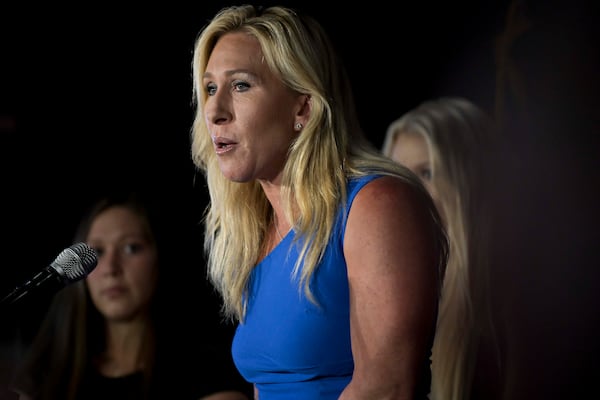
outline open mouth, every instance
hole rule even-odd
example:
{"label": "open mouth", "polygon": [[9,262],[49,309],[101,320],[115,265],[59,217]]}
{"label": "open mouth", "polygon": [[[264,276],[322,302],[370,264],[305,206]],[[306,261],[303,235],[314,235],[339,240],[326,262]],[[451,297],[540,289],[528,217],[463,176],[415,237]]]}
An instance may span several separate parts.
{"label": "open mouth", "polygon": [[216,153],[221,154],[228,151],[232,149],[236,143],[233,141],[225,138],[219,137],[213,137],[212,139],[215,147]]}

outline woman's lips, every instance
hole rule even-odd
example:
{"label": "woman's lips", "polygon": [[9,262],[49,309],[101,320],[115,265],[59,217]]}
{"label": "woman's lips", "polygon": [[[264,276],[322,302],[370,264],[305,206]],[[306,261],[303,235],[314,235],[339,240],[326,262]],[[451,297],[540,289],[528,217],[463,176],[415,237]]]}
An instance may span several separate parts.
{"label": "woman's lips", "polygon": [[127,292],[127,288],[123,286],[113,286],[102,290],[101,294],[104,296],[111,298],[120,296],[126,293]]}
{"label": "woman's lips", "polygon": [[230,151],[234,148],[237,143],[232,140],[226,138],[220,137],[212,137],[213,145],[214,143],[215,152],[220,155],[226,153]]}

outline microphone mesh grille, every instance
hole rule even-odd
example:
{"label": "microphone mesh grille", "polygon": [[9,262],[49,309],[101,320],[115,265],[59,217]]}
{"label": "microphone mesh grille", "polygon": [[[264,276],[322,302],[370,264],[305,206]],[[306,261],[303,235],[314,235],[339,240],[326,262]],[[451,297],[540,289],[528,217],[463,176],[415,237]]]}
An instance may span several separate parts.
{"label": "microphone mesh grille", "polygon": [[59,273],[62,271],[63,278],[71,282],[77,281],[88,275],[97,265],[97,255],[95,251],[85,243],[81,242],[70,246],[70,247],[62,251],[56,258],[52,265]]}

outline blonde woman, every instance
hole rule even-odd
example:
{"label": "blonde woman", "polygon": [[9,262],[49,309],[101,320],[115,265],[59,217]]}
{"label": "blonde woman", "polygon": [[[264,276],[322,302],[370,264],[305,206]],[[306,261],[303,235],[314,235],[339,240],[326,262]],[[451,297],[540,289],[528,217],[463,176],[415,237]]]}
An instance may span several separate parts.
{"label": "blonde woman", "polygon": [[485,173],[491,168],[486,163],[490,158],[496,133],[494,123],[482,109],[468,99],[457,97],[443,97],[424,102],[389,125],[382,148],[383,154],[412,170],[422,181],[432,196],[445,223],[450,243],[450,254],[444,279],[432,359],[432,386],[430,398],[436,400],[490,399],[500,395],[498,388],[500,360],[490,312],[488,242],[490,225],[486,185],[490,182]]}
{"label": "blonde woman", "polygon": [[254,385],[257,400],[310,399],[424,399],[429,388],[429,357],[434,334],[441,275],[446,261],[446,236],[430,197],[413,173],[384,157],[365,140],[357,119],[348,79],[324,30],[315,20],[292,9],[281,7],[234,6],[221,10],[198,35],[193,57],[194,98],[197,108],[192,133],[192,158],[207,179],[210,200],[205,219],[205,245],[210,279],[223,298],[223,314],[239,322],[232,344],[233,359],[242,375]]}

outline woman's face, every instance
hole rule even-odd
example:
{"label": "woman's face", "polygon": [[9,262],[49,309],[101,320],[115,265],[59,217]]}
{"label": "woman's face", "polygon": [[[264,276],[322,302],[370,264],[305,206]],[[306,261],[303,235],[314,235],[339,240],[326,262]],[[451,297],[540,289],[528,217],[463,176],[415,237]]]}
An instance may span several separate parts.
{"label": "woman's face", "polygon": [[126,207],[116,206],[104,211],[95,218],[88,234],[87,243],[98,252],[98,262],[96,268],[88,275],[86,279],[92,301],[101,314],[109,321],[126,321],[131,320],[147,311],[157,283],[158,263],[156,247],[148,237],[148,228],[142,218]]}
{"label": "woman's face", "polygon": [[433,198],[435,203],[439,203],[438,193],[433,183],[433,173],[431,157],[428,144],[424,136],[418,133],[408,132],[401,132],[397,134],[390,156],[393,160],[407,167],[417,175]]}
{"label": "woman's face", "polygon": [[227,33],[219,39],[209,58],[203,78],[203,86],[208,96],[204,107],[205,120],[214,145],[221,171],[230,181],[247,182],[255,179],[269,181],[277,181],[285,163],[290,145],[299,132],[293,128],[297,122],[305,123],[300,114],[306,102],[306,96],[297,93],[286,87],[278,77],[271,72],[263,58],[261,48],[257,40],[246,33]]}

